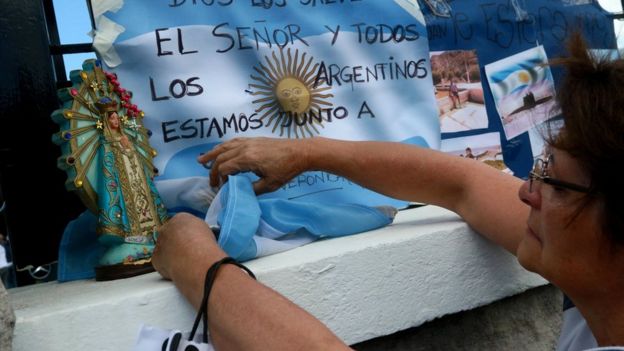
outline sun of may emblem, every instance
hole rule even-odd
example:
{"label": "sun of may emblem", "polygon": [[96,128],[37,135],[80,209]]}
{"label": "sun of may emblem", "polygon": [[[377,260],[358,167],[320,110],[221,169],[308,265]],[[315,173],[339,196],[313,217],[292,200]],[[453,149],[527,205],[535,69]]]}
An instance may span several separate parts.
{"label": "sun of may emblem", "polygon": [[249,85],[253,90],[250,94],[261,97],[252,102],[258,106],[255,111],[259,114],[264,126],[271,127],[274,134],[279,127],[281,137],[286,132],[287,137],[303,137],[312,136],[319,133],[317,126],[323,127],[323,110],[332,106],[331,102],[327,101],[333,94],[322,94],[330,89],[325,80],[316,79],[316,73],[319,63],[312,65],[313,57],[306,58],[306,53],[303,53],[300,58],[299,49],[295,50],[293,58],[290,47],[285,53],[283,49],[279,49],[279,58],[275,51],[272,54],[272,59],[265,56],[266,65],[260,62],[254,68],[258,75],[249,75],[256,82]]}

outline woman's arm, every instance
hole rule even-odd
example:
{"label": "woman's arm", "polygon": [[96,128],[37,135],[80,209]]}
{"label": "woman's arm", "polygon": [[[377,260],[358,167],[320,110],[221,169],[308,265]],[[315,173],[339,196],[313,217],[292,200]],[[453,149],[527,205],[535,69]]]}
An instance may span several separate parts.
{"label": "woman's arm", "polygon": [[[347,350],[350,349],[319,321],[299,307],[276,292],[252,279],[238,267],[226,264],[221,267],[212,288],[208,305],[209,328],[212,340],[217,350]],[[171,279],[182,293],[196,309],[200,306],[203,295],[205,273],[211,265],[227,255],[217,246],[211,229],[201,220],[189,214],[178,214],[167,222],[160,230],[153,258],[154,267],[166,278]]]}
{"label": "woman's arm", "polygon": [[475,160],[453,156],[437,151],[399,143],[377,142],[349,142],[319,138],[315,138],[310,144],[312,149],[309,162],[310,168],[325,171],[343,176],[367,188],[395,198],[437,205],[458,213],[472,228],[499,244],[514,254],[525,229],[525,222],[528,215],[528,207],[519,200],[517,193],[523,181]]}
{"label": "woman's arm", "polygon": [[224,143],[200,157],[198,161],[203,163],[214,161],[211,171],[211,182],[214,186],[227,175],[245,171],[252,171],[262,178],[253,187],[259,193],[275,190],[300,173],[306,171],[324,171],[345,177],[367,188],[395,198],[438,205],[456,212],[474,229],[514,254],[525,229],[525,221],[528,215],[528,207],[518,199],[517,193],[523,181],[477,161],[448,155],[437,151],[404,144],[388,142],[355,142],[318,138],[298,140],[261,138],[237,139]]}

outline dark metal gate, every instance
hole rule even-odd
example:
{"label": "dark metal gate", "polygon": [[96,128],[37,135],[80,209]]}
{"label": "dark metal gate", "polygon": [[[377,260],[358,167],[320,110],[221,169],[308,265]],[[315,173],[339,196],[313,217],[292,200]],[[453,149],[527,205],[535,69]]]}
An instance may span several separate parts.
{"label": "dark metal gate", "polygon": [[[34,1],[21,1],[1,0],[0,24],[0,205],[5,205],[0,216],[0,232],[9,235],[13,253],[13,264],[20,270],[32,265],[32,273],[39,265],[46,269],[53,269],[57,256],[58,247],[62,233],[69,220],[75,218],[84,208],[75,195],[64,190],[66,175],[56,167],[56,159],[59,155],[59,148],[51,142],[51,135],[59,129],[50,119],[50,113],[59,106],[56,95],[56,88],[65,84],[65,71],[62,54],[91,51],[91,44],[60,45],[59,37],[52,0]],[[17,273],[17,285],[25,285],[35,281],[27,269]]]}

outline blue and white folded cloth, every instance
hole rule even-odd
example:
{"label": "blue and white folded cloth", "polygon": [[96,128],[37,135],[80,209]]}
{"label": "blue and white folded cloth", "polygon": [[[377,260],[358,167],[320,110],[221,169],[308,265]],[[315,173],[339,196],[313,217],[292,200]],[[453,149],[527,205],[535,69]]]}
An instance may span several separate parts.
{"label": "blue and white folded cloth", "polygon": [[91,212],[87,210],[66,226],[59,248],[58,267],[58,274],[57,278],[59,282],[71,281],[82,279],[90,279],[95,277],[94,267],[98,265],[99,260],[107,248],[97,240],[96,228],[97,224],[97,217]]}
{"label": "blue and white folded cloth", "polygon": [[[252,173],[233,176],[229,176],[229,180],[215,196],[205,216],[205,220],[211,227],[219,229],[218,243],[231,257],[243,261],[284,251],[324,238],[346,236],[382,227],[392,223],[397,210],[393,207],[387,206],[371,207],[359,204],[306,202],[302,200],[293,200],[257,197],[253,190],[252,181],[257,179]],[[60,282],[94,278],[94,269],[106,248],[97,239],[96,230],[97,218],[87,210],[66,227],[59,250],[58,278]],[[204,178],[205,183],[207,188],[207,178]]]}
{"label": "blue and white folded cloth", "polygon": [[244,175],[228,176],[228,181],[219,191],[209,208],[205,220],[211,227],[219,229],[218,243],[232,258],[242,261],[291,249],[322,238],[346,236],[382,227],[391,224],[397,211],[394,207],[387,206],[371,207],[359,204],[343,204],[310,202],[294,200],[257,197],[253,190],[252,182],[253,176]]}

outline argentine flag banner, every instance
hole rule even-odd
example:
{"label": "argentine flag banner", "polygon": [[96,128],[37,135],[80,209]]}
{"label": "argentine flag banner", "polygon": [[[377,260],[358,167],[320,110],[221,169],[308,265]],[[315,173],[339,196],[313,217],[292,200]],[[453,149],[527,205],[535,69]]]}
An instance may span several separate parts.
{"label": "argentine flag banner", "polygon": [[[209,165],[199,165],[195,158],[223,142],[236,137],[312,138],[318,136],[350,140],[377,140],[403,142],[438,149],[440,142],[440,129],[431,76],[426,26],[416,0],[128,0],[100,1],[93,9],[96,22],[94,45],[106,69],[116,74],[122,86],[133,92],[133,101],[146,113],[142,123],[152,132],[150,143],[159,152],[154,161],[160,175],[154,180],[169,210],[205,213],[211,196],[208,181]],[[321,203],[356,203],[370,206],[389,205],[401,208],[405,203],[379,195],[335,175],[319,172],[301,174],[265,198],[298,199]]]}

